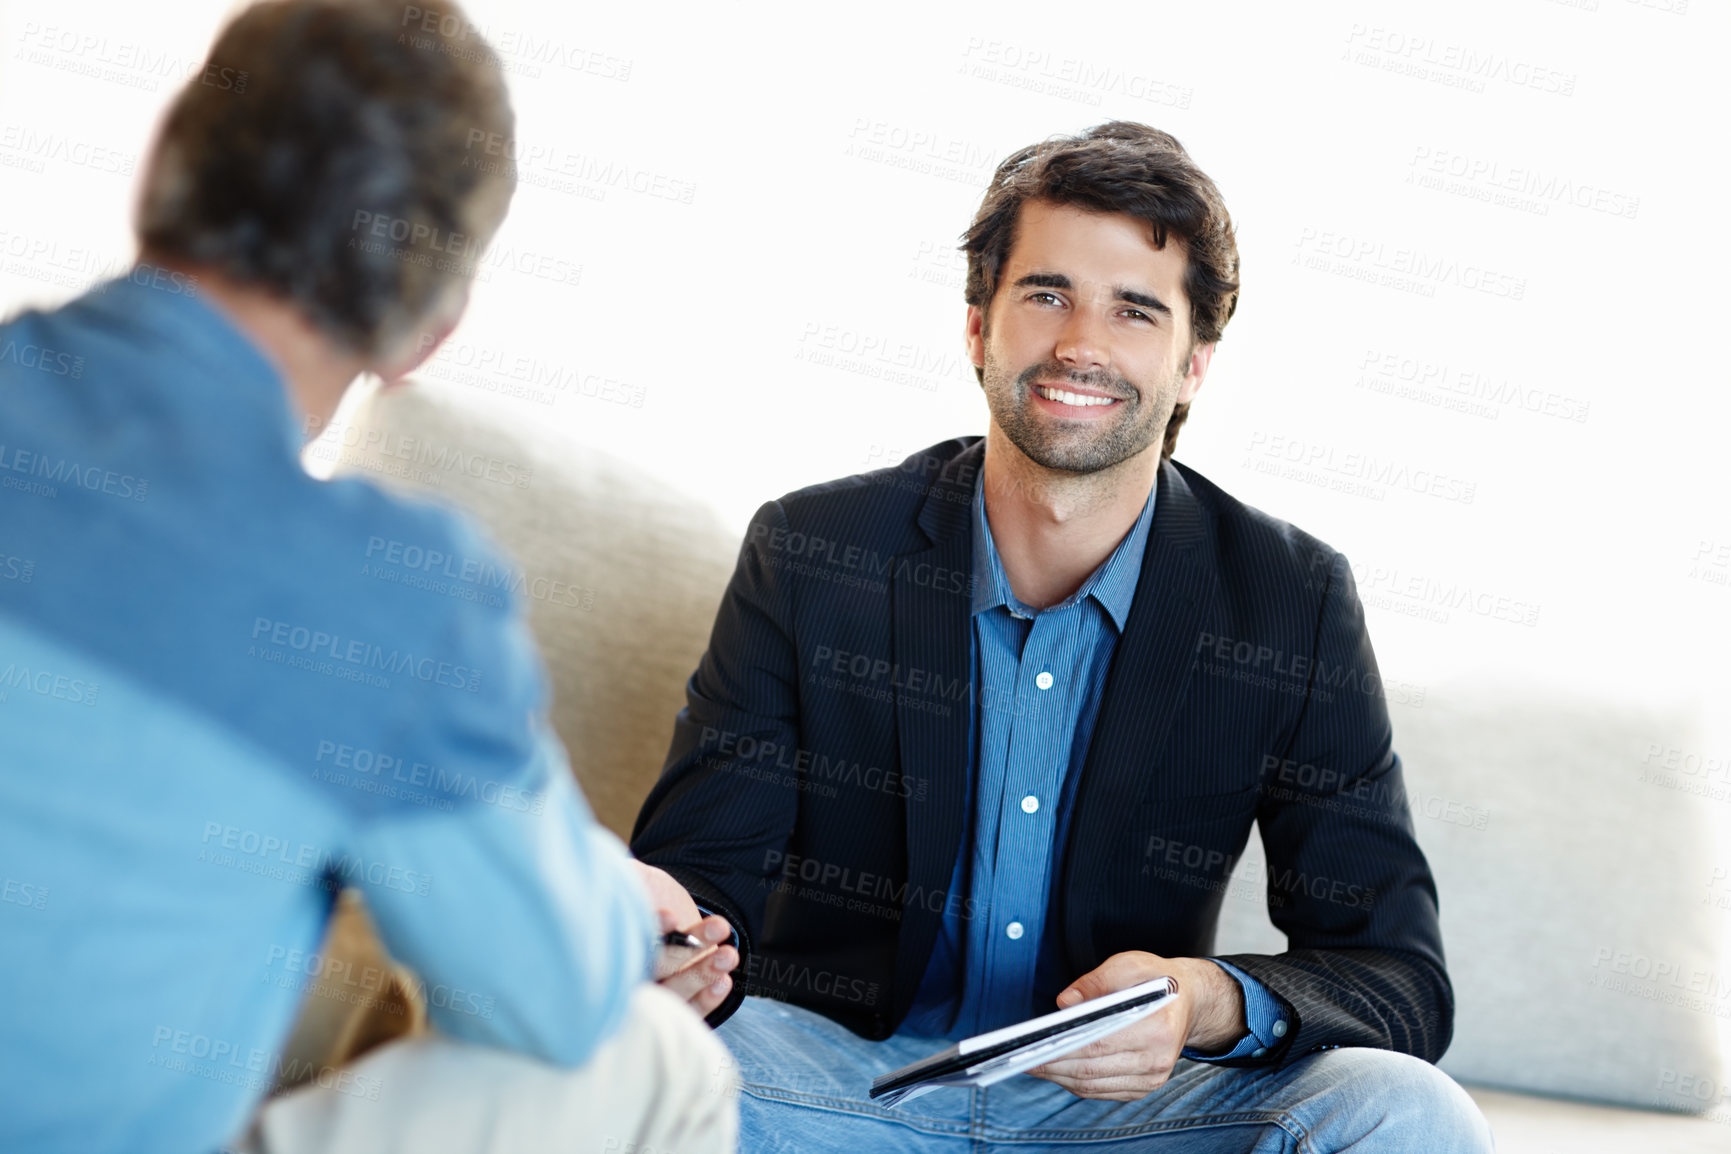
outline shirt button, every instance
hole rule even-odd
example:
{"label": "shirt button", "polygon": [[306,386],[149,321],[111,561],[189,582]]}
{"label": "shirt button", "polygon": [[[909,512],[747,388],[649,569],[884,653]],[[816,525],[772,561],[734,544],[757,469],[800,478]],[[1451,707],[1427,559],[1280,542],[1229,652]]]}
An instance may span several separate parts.
{"label": "shirt button", "polygon": [[1042,690],[1050,689],[1054,682],[1054,678],[1050,672],[1042,671],[1036,676],[1035,681],[1038,688]]}
{"label": "shirt button", "polygon": [[1012,921],[1005,928],[1005,932],[1008,938],[1012,940],[1019,940],[1023,935],[1025,931],[1023,924],[1018,921]]}
{"label": "shirt button", "polygon": [[1253,1051],[1251,1056],[1255,1058],[1261,1058],[1265,1056],[1267,1052],[1266,1048],[1259,1047]]}
{"label": "shirt button", "polygon": [[1272,1032],[1275,1037],[1283,1037],[1288,1029],[1287,1023],[1283,1020],[1278,1020],[1272,1027]]}
{"label": "shirt button", "polygon": [[1021,807],[1024,812],[1028,814],[1034,814],[1039,808],[1040,804],[1038,798],[1032,795],[1027,795],[1021,801]]}

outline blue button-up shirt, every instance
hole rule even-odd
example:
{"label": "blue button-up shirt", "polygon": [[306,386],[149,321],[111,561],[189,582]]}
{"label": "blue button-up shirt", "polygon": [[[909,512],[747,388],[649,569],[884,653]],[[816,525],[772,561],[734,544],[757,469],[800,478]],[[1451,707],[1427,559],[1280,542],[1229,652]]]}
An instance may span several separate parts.
{"label": "blue button-up shirt", "polygon": [[[359,480],[312,481],[299,463],[302,424],[278,369],[182,276],[142,265],[55,311],[26,311],[0,324],[0,910],[0,1099],[0,1150],[214,1150],[248,1123],[278,1073],[295,1073],[285,1044],[315,974],[336,885],[359,887],[384,944],[423,978],[430,1020],[446,1036],[569,1066],[583,1062],[624,1022],[631,991],[648,978],[656,919],[623,846],[594,820],[545,717],[546,682],[514,588],[469,573],[522,577],[458,518],[431,505],[396,499]],[[379,1078],[356,1074],[353,1096],[378,1098]],[[342,996],[379,989],[355,966]]]}
{"label": "blue button-up shirt", "polygon": [[[972,900],[947,903],[942,931],[903,1031],[957,1039],[1018,1022],[1055,1008],[1054,998],[1065,986],[1058,965],[1058,926],[1048,924],[1048,898],[1054,869],[1062,859],[1071,806],[1089,747],[1111,659],[1131,609],[1153,517],[1154,490],[1129,533],[1071,597],[1040,611],[1015,598],[992,537],[981,485],[977,483],[972,504],[974,580],[972,666],[976,696],[969,742],[975,771],[970,786],[970,825],[952,875],[951,892]],[[1287,1031],[1278,1004],[1262,984],[1227,963],[1220,963],[1243,986],[1250,1030],[1225,1057],[1259,1056]]]}

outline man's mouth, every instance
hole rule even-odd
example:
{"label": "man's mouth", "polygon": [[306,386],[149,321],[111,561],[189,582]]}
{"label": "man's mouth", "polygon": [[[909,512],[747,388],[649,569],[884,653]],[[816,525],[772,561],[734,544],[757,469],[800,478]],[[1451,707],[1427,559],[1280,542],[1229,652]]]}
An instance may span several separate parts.
{"label": "man's mouth", "polygon": [[1106,406],[1117,403],[1117,398],[1096,394],[1075,392],[1067,389],[1043,385],[1035,385],[1032,390],[1042,398],[1057,403],[1079,407]]}

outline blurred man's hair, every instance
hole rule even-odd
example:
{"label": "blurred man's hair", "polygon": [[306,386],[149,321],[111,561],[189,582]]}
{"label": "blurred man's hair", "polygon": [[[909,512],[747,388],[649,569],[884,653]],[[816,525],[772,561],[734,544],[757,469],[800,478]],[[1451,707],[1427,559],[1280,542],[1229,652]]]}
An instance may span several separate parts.
{"label": "blurred man's hair", "polygon": [[[1170,235],[1181,240],[1186,258],[1184,288],[1190,303],[1193,342],[1203,344],[1217,343],[1236,308],[1239,288],[1239,265],[1233,225],[1219,190],[1172,135],[1138,123],[1121,121],[1102,124],[1079,135],[1055,137],[1013,153],[1000,164],[961,246],[967,257],[966,303],[988,309],[1014,241],[1014,228],[1022,205],[1033,199],[1103,213],[1124,213],[1150,223],[1154,245],[1164,248]],[[1170,456],[1189,410],[1189,403],[1176,405],[1165,432],[1162,456]]]}
{"label": "blurred man's hair", "polygon": [[486,243],[502,222],[516,182],[513,165],[494,161],[475,141],[509,139],[514,121],[497,56],[452,3],[441,4],[437,28],[459,30],[457,37],[423,29],[398,0],[267,0],[244,10],[219,34],[203,70],[189,82],[168,111],[146,172],[136,223],[143,252],[210,267],[233,280],[269,291],[295,307],[340,347],[365,356],[382,357],[462,294]]}

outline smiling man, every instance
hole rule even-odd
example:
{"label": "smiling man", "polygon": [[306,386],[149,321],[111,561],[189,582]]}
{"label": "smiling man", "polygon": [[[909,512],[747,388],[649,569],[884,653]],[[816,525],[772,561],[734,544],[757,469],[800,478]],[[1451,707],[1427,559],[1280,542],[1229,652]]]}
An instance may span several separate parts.
{"label": "smiling man", "polygon": [[[1482,1151],[1491,1148],[1486,1124],[1462,1090],[1434,1068],[1453,1027],[1433,880],[1416,842],[1363,616],[1345,559],[1312,536],[1240,503],[1170,455],[1239,296],[1237,245],[1220,192],[1169,134],[1116,122],[1019,150],[1000,165],[963,245],[968,257],[966,342],[991,411],[987,436],[939,443],[896,467],[791,493],[757,512],[633,844],[658,905],[728,944],[697,958],[666,982],[710,1015],[741,1066],[744,1149],[968,1151],[996,1141],[1027,1149]],[[1160,1014],[991,1089],[945,1090],[888,1111],[866,1097],[872,1077],[973,1035],[1161,975],[1177,977],[1181,995]],[[1291,948],[1278,955],[1210,955],[1218,914],[1254,821],[1267,851],[1266,902]]]}

